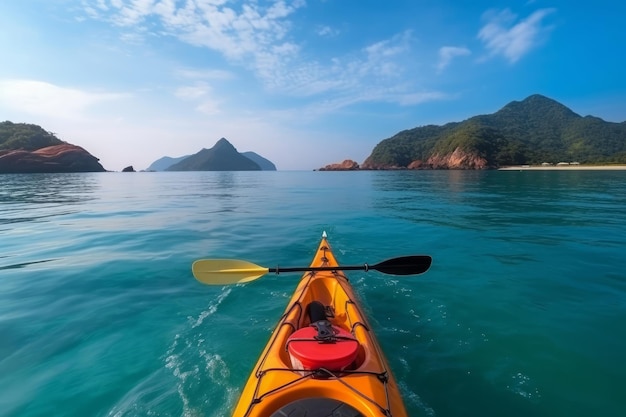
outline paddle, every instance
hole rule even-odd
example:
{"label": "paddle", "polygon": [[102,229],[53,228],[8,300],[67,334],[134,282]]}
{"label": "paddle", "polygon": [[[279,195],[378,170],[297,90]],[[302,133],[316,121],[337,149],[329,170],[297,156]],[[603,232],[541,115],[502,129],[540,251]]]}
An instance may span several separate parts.
{"label": "paddle", "polygon": [[432,257],[425,255],[414,255],[389,259],[374,265],[347,266],[313,267],[266,268],[243,260],[225,259],[207,259],[195,261],[192,266],[192,271],[195,278],[202,283],[210,285],[221,285],[243,283],[255,280],[268,273],[272,272],[278,274],[282,272],[324,271],[375,270],[386,274],[399,275],[414,275],[426,272],[431,267]]}

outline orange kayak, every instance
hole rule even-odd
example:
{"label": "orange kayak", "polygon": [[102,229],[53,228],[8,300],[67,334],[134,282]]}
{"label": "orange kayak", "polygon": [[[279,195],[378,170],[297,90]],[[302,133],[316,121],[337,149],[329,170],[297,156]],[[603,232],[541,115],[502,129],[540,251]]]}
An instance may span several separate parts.
{"label": "orange kayak", "polygon": [[[401,393],[369,323],[360,306],[348,279],[341,270],[306,272],[303,276],[252,372],[244,388],[233,414],[237,417],[325,416],[366,417],[392,416],[397,417],[407,416]],[[338,267],[338,263],[324,233],[310,267]]]}

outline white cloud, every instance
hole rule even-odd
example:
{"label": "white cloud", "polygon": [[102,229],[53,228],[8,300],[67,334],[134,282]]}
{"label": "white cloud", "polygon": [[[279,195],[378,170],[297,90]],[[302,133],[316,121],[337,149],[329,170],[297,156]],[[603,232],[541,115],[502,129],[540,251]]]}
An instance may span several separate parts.
{"label": "white cloud", "polygon": [[208,115],[215,115],[220,113],[219,101],[214,99],[211,95],[212,89],[208,83],[202,81],[198,81],[193,85],[184,86],[177,89],[174,94],[178,98],[186,101],[190,101],[198,103],[195,109],[201,113]]}
{"label": "white cloud", "polygon": [[202,100],[196,108],[197,111],[206,115],[213,116],[221,113],[218,102],[213,100]]}
{"label": "white cloud", "polygon": [[177,70],[177,75],[183,78],[190,79],[197,79],[220,80],[230,80],[235,78],[235,75],[231,72],[223,70],[203,69],[193,69],[185,68]]}
{"label": "white cloud", "polygon": [[200,82],[192,86],[188,86],[180,87],[175,91],[175,96],[182,99],[187,100],[192,100],[201,98],[206,96],[210,93],[211,89],[208,83]]}
{"label": "white cloud", "polygon": [[[392,102],[404,104],[421,102],[423,94],[417,84],[421,76],[415,69],[415,57],[410,53],[413,42],[412,32],[407,30],[389,38],[377,41],[324,62],[305,59],[300,46],[290,35],[292,28],[291,17],[306,4],[303,0],[288,2],[277,0],[263,2],[249,1],[242,4],[224,0],[115,0],[99,0],[104,3],[99,8],[99,19],[123,26],[124,32],[133,31],[139,36],[172,36],[185,43],[218,52],[230,63],[252,71],[265,90],[274,94],[293,96],[297,98],[309,98],[323,94],[329,94],[329,101],[349,105],[361,102]],[[211,75],[205,77],[190,70],[181,70],[180,76],[209,80]],[[331,34],[332,30],[328,27],[320,29],[321,34]],[[190,90],[178,90],[179,96],[192,94]],[[213,103],[206,108],[216,109],[217,102]],[[390,95],[389,90],[401,90]],[[214,73],[226,77],[226,73]],[[410,82],[406,82],[408,73]]]}
{"label": "white cloud", "polygon": [[332,28],[329,26],[319,26],[316,30],[317,34],[322,37],[334,37],[339,35],[339,30]]}
{"label": "white cloud", "polygon": [[441,71],[447,67],[455,57],[466,56],[471,54],[470,50],[464,47],[443,46],[439,50],[439,60],[437,66],[437,70]]}
{"label": "white cloud", "polygon": [[85,4],[88,16],[109,22],[120,27],[139,29],[149,24],[153,34],[162,35],[162,31],[155,26],[159,23],[167,34],[178,38],[192,45],[206,47],[218,51],[231,60],[247,60],[251,58],[253,62],[275,51],[280,54],[281,50],[275,47],[281,43],[290,44],[284,39],[290,27],[290,22],[286,19],[297,10],[305,5],[304,0],[297,0],[288,4],[282,0],[275,1],[268,6],[264,6],[254,1],[241,5],[238,11],[229,6],[229,2],[222,0],[185,1],[163,0],[109,0],[108,4],[103,0],[98,10]]}
{"label": "white cloud", "polygon": [[8,79],[10,80],[0,80],[0,104],[7,108],[35,115],[58,118],[71,119],[79,119],[85,117],[87,111],[90,107],[99,103],[126,98],[128,94],[88,92],[72,88],[58,86],[47,82],[32,80]]}
{"label": "white cloud", "polygon": [[[404,77],[410,49],[411,33],[407,31],[385,40],[380,41],[364,47],[356,53],[346,57],[339,57],[332,59],[328,65],[317,62],[299,62],[288,68],[277,68],[273,75],[273,87],[299,97],[308,97],[326,93],[339,96],[352,95],[359,101],[366,97],[372,97],[364,101],[375,101],[376,94],[371,94],[377,90],[393,88],[399,83],[410,93],[411,87],[405,84]],[[344,101],[343,97],[337,101]]]}
{"label": "white cloud", "polygon": [[144,20],[146,16],[152,13],[154,6],[154,0],[133,0],[126,2],[127,4],[120,0],[112,0],[111,2],[112,6],[118,9],[119,13],[114,17],[113,22],[120,26],[127,26],[134,25]]}
{"label": "white cloud", "polygon": [[517,22],[517,16],[507,9],[499,12],[491,10],[485,13],[482,18],[488,22],[479,31],[478,37],[485,45],[492,55],[503,55],[509,62],[514,63],[539,43],[544,40],[543,35],[551,28],[543,25],[544,18],[556,10],[552,8],[537,10],[527,18]]}
{"label": "white cloud", "polygon": [[411,31],[406,31],[398,35],[397,35],[390,39],[381,41],[368,46],[364,49],[371,60],[383,59],[401,54],[407,52],[410,48],[409,43],[411,39]]}

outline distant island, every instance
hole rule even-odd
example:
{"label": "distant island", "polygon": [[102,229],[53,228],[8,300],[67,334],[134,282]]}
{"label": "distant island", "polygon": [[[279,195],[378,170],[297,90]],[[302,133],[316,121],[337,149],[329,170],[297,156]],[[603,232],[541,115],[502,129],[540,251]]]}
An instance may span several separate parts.
{"label": "distant island", "polygon": [[[321,167],[319,171],[458,169],[500,169],[507,167],[526,169],[572,169],[587,166],[613,166],[626,164],[626,122],[612,123],[593,116],[581,116],[554,100],[535,93],[522,101],[511,102],[493,114],[475,116],[461,122],[452,122],[442,125],[428,125],[402,131],[378,143],[361,165],[350,159]],[[38,125],[5,121],[0,124],[0,173],[106,172],[98,159],[83,148],[63,141]],[[227,139],[221,137],[212,148],[176,158],[166,156],[154,161],[146,171],[244,171],[277,170],[272,162],[253,152],[239,153]],[[135,171],[130,165],[124,171]]]}
{"label": "distant island", "polygon": [[179,157],[173,157],[165,156],[151,163],[151,165],[145,171],[164,171],[171,166],[181,161],[191,155],[186,155]]}
{"label": "distant island", "polygon": [[100,164],[98,159],[81,147],[67,143],[59,139],[52,133],[45,130],[37,125],[5,121],[0,124],[0,173],[56,173],[79,172],[105,172],[104,167]]}
{"label": "distant island", "polygon": [[249,152],[239,153],[233,145],[225,138],[220,138],[212,148],[208,149],[203,149],[195,154],[176,158],[168,157],[163,157],[154,162],[148,167],[147,171],[257,171],[261,170],[272,171],[276,171],[276,166],[270,161],[253,152]]}
{"label": "distant island", "polygon": [[494,169],[506,166],[534,165],[543,167],[570,164],[574,166],[587,165],[626,164],[626,122],[612,123],[593,116],[582,117],[556,101],[541,95],[533,95],[520,102],[513,101],[497,112],[489,115],[479,115],[461,122],[453,122],[441,126],[429,125],[402,131],[376,145],[369,157],[360,165],[351,160],[325,166],[319,170],[359,170],[430,169]]}
{"label": "distant island", "polygon": [[[7,173],[60,173],[83,172],[106,172],[105,168],[99,163],[99,159],[92,155],[81,147],[73,145],[59,139],[52,133],[37,125],[5,121],[0,124],[0,174]],[[163,157],[151,164],[147,171],[224,171],[261,170],[276,171],[276,167],[272,162],[253,152],[239,153],[229,141],[222,137],[211,149],[201,149],[198,153],[177,158]],[[123,172],[136,172],[132,165],[123,169]]]}

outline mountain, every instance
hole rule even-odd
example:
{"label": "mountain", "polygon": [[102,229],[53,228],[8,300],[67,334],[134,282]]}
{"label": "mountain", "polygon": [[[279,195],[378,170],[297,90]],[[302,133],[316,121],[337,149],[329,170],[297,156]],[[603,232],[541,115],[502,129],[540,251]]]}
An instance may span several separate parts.
{"label": "mountain", "polygon": [[277,170],[275,165],[270,161],[257,154],[254,152],[243,152],[241,154],[256,163],[260,166],[262,170],[267,171],[275,171]]}
{"label": "mountain", "polygon": [[[165,171],[172,166],[191,156],[189,155],[176,158],[165,156],[153,162],[145,171]],[[270,161],[254,152],[244,152],[239,154],[256,163],[263,171],[276,171],[276,166]],[[210,150],[203,149],[205,155]],[[201,155],[198,159],[199,160],[203,159]],[[227,143],[229,144],[226,139],[222,138]],[[175,170],[182,170],[178,168]],[[216,145],[220,143],[220,140]],[[179,165],[180,167],[185,165]],[[209,170],[215,170],[214,168]]]}
{"label": "mountain", "polygon": [[533,95],[520,102],[512,101],[494,114],[475,116],[464,121],[448,123],[442,126],[429,125],[403,131],[378,143],[360,169],[482,169],[510,165],[552,163],[576,161],[582,163],[626,163],[626,122],[614,123],[590,116],[582,117],[556,101],[541,95]]}
{"label": "mountain", "polygon": [[190,155],[186,155],[180,157],[174,158],[166,156],[159,159],[153,162],[145,171],[164,171],[171,166],[183,160]]}
{"label": "mountain", "polygon": [[261,167],[255,162],[240,154],[233,145],[224,138],[221,138],[211,149],[203,149],[197,153],[188,157],[166,169],[166,171],[248,171],[261,170]]}
{"label": "mountain", "polygon": [[60,173],[83,172],[105,172],[98,159],[81,147],[67,143],[59,139],[52,133],[37,125],[5,121],[0,124],[0,173]]}

